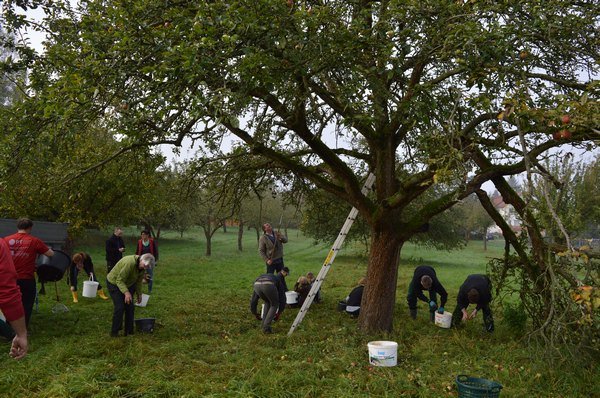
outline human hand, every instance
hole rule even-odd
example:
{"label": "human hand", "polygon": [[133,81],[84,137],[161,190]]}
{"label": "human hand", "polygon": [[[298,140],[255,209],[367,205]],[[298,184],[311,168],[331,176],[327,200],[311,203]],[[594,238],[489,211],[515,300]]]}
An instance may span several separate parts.
{"label": "human hand", "polygon": [[443,314],[444,312],[444,307],[439,307],[437,311],[439,314]]}
{"label": "human hand", "polygon": [[12,358],[17,359],[17,360],[23,358],[26,354],[28,350],[28,346],[27,335],[20,335],[22,336],[17,335],[13,338],[11,348],[9,354]]}
{"label": "human hand", "polygon": [[465,321],[469,319],[469,316],[466,310],[467,309],[462,309],[462,321]]}
{"label": "human hand", "polygon": [[142,301],[142,297],[141,295],[137,295],[137,301],[136,299],[137,304],[140,304]]}
{"label": "human hand", "polygon": [[127,292],[123,295],[125,296],[124,299],[125,304],[131,304],[132,300],[132,296],[130,292]]}
{"label": "human hand", "polygon": [[256,319],[258,320],[262,320],[261,316],[258,314],[254,314]]}
{"label": "human hand", "polygon": [[117,249],[121,252],[124,252],[124,247]]}
{"label": "human hand", "polygon": [[266,262],[267,265],[271,265],[272,261],[271,259],[268,259]]}
{"label": "human hand", "polygon": [[70,289],[73,293],[75,291],[75,287],[73,286],[71,286]]}
{"label": "human hand", "polygon": [[470,319],[476,318],[475,317],[477,313],[477,309],[474,309],[469,316],[469,320]]}
{"label": "human hand", "polygon": [[432,300],[432,301],[429,302],[429,304],[430,310],[434,311],[438,308],[436,302]]}

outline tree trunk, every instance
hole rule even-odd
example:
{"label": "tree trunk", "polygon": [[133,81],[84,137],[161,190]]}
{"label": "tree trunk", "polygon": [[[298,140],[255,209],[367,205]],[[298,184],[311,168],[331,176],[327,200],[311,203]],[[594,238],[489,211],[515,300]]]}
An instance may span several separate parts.
{"label": "tree trunk", "polygon": [[206,249],[205,254],[207,257],[212,255],[212,250],[211,242],[212,238],[212,225],[210,216],[207,216],[206,222],[206,226],[203,228],[205,233],[206,243]]}
{"label": "tree trunk", "polygon": [[361,330],[368,333],[392,331],[396,292],[399,260],[399,255],[403,242],[392,227],[386,230],[373,232],[367,272],[367,280],[362,298],[360,314],[358,322]]}
{"label": "tree trunk", "polygon": [[244,224],[242,220],[239,221],[238,233],[238,237],[237,241],[238,245],[238,251],[242,252],[243,251],[242,240],[243,236],[243,232]]}
{"label": "tree trunk", "polygon": [[487,240],[488,242],[487,235],[487,228],[483,228],[483,250],[486,251],[487,251]]}

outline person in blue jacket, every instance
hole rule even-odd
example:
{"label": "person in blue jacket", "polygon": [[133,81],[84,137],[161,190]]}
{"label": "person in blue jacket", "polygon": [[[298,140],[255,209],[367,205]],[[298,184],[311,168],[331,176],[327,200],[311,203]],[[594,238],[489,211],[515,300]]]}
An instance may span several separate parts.
{"label": "person in blue jacket", "polygon": [[[411,317],[416,320],[417,314],[417,299],[428,303],[430,314],[430,319],[433,323],[435,316],[435,311],[442,313],[444,312],[444,307],[447,301],[448,295],[445,289],[438,279],[435,270],[430,266],[423,265],[417,267],[414,272],[412,280],[409,285],[407,297],[407,301]],[[440,294],[440,305],[438,309],[437,294]],[[422,290],[429,291],[429,298],[426,297]]]}
{"label": "person in blue jacket", "polygon": [[[491,281],[488,276],[479,274],[468,275],[465,281],[461,286],[457,298],[457,306],[453,313],[452,325],[457,326],[463,321],[474,319],[478,311],[482,310],[484,324],[486,331],[490,333],[494,331],[494,323],[490,303],[492,298],[491,293],[492,286]],[[476,308],[470,313],[466,309],[471,304],[476,304]]]}
{"label": "person in blue jacket", "polygon": [[[262,320],[262,329],[264,333],[272,333],[272,329],[271,325],[273,321],[277,321],[281,315],[286,305],[286,290],[281,275],[274,275],[269,272],[258,277],[253,284],[253,294],[250,303],[250,311],[258,320]],[[265,305],[264,314],[262,318],[257,309],[259,299],[263,300]]]}

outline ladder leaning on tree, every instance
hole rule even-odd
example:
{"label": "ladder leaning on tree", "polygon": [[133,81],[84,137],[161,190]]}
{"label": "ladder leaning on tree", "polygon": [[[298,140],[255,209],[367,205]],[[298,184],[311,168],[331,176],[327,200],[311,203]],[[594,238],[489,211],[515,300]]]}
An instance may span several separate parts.
{"label": "ladder leaning on tree", "polygon": [[[329,270],[349,231],[358,214],[358,209],[353,207],[350,212],[340,232],[328,254],[318,275],[310,290],[308,295],[296,317],[287,335],[290,336],[302,321],[321,286]],[[370,172],[361,190],[362,194],[365,195],[371,190],[375,180],[375,175]]]}

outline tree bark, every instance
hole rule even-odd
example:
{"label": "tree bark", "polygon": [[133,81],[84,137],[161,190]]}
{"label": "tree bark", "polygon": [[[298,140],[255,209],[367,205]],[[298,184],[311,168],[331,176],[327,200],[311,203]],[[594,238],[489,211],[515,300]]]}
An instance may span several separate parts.
{"label": "tree bark", "polygon": [[374,232],[371,241],[371,247],[367,272],[367,280],[362,298],[360,315],[358,321],[360,329],[368,333],[385,331],[390,332],[393,328],[393,315],[395,304],[399,259],[400,250],[404,243],[393,229]]}
{"label": "tree bark", "polygon": [[238,238],[237,236],[238,251],[242,252],[243,250],[242,242],[243,240],[243,235],[244,223],[240,218],[238,229]]}

